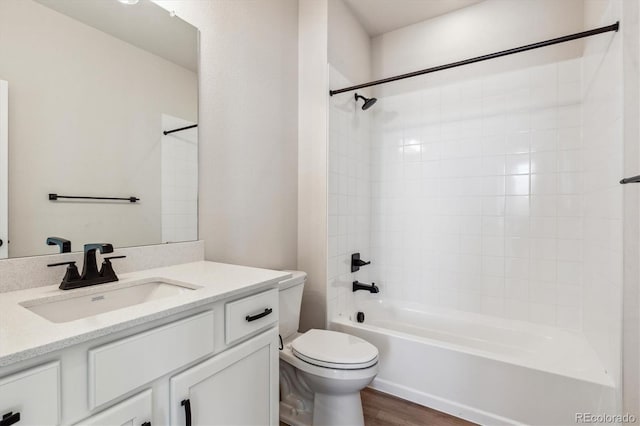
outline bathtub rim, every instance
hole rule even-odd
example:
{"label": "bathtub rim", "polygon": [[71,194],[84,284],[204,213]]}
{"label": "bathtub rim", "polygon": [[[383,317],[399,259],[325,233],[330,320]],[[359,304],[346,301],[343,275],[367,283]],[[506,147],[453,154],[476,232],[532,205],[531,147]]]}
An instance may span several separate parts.
{"label": "bathtub rim", "polygon": [[535,371],[539,371],[550,374],[554,374],[568,378],[606,387],[616,390],[615,383],[610,375],[603,372],[600,376],[603,380],[597,380],[577,374],[570,374],[559,369],[547,368],[543,368],[524,362],[520,363],[506,357],[502,357],[483,351],[450,343],[415,335],[408,333],[368,324],[356,322],[344,316],[340,316],[329,321],[329,329],[333,329],[332,323],[337,323],[349,327],[360,328],[385,335],[386,336],[400,338],[419,344],[428,344],[442,349],[455,351],[513,365]]}

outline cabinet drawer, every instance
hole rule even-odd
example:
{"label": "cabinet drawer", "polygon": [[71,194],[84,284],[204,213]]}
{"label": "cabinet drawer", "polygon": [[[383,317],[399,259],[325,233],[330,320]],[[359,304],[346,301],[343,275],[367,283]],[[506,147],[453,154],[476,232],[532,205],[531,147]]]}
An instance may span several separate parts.
{"label": "cabinet drawer", "polygon": [[16,420],[19,415],[19,426],[37,425],[58,425],[60,421],[60,366],[58,361],[25,371],[0,379],[0,418],[11,414]]}
{"label": "cabinet drawer", "polygon": [[229,344],[235,341],[251,334],[262,330],[273,324],[277,321],[279,315],[278,310],[278,289],[274,289],[225,304],[225,343]]}
{"label": "cabinet drawer", "polygon": [[214,316],[212,310],[93,349],[89,351],[89,408],[92,409],[206,355],[214,352]]}
{"label": "cabinet drawer", "polygon": [[147,422],[151,423],[152,411],[152,390],[147,390],[97,414],[76,424],[76,426],[94,426],[117,425],[142,425]]}

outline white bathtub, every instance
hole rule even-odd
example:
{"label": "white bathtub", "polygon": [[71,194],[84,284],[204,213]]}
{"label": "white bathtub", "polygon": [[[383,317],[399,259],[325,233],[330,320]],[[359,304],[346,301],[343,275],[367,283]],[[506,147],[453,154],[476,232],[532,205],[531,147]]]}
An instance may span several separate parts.
{"label": "white bathtub", "polygon": [[603,368],[592,348],[580,334],[528,323],[430,307],[411,306],[387,301],[370,301],[358,304],[358,310],[365,313],[365,322],[358,323],[348,318],[340,317],[332,321],[331,328],[361,337],[376,345],[380,352],[380,372],[371,387],[481,424],[494,425],[502,424],[563,425],[575,424],[576,413],[616,414],[616,394],[613,381]]}

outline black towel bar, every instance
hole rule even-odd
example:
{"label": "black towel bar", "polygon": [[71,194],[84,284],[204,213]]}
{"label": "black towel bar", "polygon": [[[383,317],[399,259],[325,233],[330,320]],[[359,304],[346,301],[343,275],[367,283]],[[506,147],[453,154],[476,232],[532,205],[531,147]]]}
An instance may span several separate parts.
{"label": "black towel bar", "polygon": [[68,199],[91,200],[99,200],[122,201],[128,201],[131,203],[135,203],[141,199],[133,196],[124,198],[116,197],[103,197],[81,196],[70,196],[60,195],[53,193],[49,193],[47,198],[51,201],[55,201],[59,199]]}
{"label": "black towel bar", "polygon": [[639,175],[631,177],[622,179],[619,183],[621,184],[636,183],[640,183],[640,175]]}

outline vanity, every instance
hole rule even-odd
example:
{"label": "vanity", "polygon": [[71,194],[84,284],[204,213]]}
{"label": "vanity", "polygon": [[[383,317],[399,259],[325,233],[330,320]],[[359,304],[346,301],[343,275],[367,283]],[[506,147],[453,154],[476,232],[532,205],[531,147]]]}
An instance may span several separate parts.
{"label": "vanity", "polygon": [[[278,421],[278,283],[291,275],[287,273],[204,261],[203,242],[198,240],[198,29],[150,0],[1,0],[0,5],[0,207],[0,426],[23,425],[275,425]],[[85,253],[82,271],[74,265],[82,261],[82,247]]]}
{"label": "vanity", "polygon": [[278,425],[278,282],[290,277],[290,273],[202,261],[123,274],[118,282],[65,291],[50,286],[5,293],[0,298],[0,425],[192,425]]}

